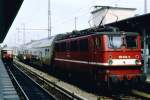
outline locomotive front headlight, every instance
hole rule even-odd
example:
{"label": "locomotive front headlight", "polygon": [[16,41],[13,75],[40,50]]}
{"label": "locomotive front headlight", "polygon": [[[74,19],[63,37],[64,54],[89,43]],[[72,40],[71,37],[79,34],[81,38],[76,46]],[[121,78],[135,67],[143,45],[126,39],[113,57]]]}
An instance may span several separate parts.
{"label": "locomotive front headlight", "polygon": [[112,65],[113,63],[112,59],[111,59],[108,61],[109,65]]}
{"label": "locomotive front headlight", "polygon": [[26,56],[24,56],[23,59],[26,60]]}
{"label": "locomotive front headlight", "polygon": [[135,62],[136,65],[139,64],[139,60],[136,59]]}

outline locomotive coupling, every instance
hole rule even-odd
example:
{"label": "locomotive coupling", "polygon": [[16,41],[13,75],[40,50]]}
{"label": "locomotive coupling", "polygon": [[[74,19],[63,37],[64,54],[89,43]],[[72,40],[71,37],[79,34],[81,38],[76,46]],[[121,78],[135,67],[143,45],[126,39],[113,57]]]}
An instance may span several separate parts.
{"label": "locomotive coupling", "polygon": [[119,80],[116,75],[113,75],[109,77],[109,81],[113,84],[115,84],[119,83]]}

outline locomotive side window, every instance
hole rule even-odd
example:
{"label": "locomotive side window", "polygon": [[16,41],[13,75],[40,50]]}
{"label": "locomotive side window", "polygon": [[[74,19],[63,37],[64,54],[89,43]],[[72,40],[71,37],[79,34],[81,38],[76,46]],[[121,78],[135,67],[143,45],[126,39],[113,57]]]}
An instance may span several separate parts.
{"label": "locomotive side window", "polygon": [[61,52],[66,51],[66,42],[62,42],[61,44],[60,42],[60,48],[61,46],[60,50],[63,51]]}
{"label": "locomotive side window", "polygon": [[78,47],[77,40],[73,41],[71,41],[70,44],[70,50],[73,51],[77,51],[78,49]]}
{"label": "locomotive side window", "polygon": [[58,53],[60,51],[59,44],[60,43],[56,43],[55,45],[55,49]]}
{"label": "locomotive side window", "polygon": [[127,48],[136,48],[137,46],[137,36],[126,36],[126,40]]}
{"label": "locomotive side window", "polygon": [[79,45],[81,53],[83,51],[88,51],[88,39],[81,39]]}

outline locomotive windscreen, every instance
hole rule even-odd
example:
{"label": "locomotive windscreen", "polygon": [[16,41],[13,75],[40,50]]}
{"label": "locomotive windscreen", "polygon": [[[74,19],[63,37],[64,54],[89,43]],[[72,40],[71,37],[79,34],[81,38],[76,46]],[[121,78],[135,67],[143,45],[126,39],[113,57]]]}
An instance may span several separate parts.
{"label": "locomotive windscreen", "polygon": [[126,36],[126,40],[127,48],[137,48],[137,36]]}
{"label": "locomotive windscreen", "polygon": [[117,49],[122,48],[122,47],[131,49],[136,48],[137,48],[137,35],[127,35],[115,34],[113,35],[107,35],[108,39],[107,38],[108,42],[108,48],[113,49]]}

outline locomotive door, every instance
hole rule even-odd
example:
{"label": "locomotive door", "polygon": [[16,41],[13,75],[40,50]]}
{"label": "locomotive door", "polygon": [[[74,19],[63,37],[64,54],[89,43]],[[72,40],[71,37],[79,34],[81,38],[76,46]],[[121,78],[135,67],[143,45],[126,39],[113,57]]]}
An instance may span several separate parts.
{"label": "locomotive door", "polygon": [[[70,49],[70,40],[66,41],[68,42],[65,42],[66,49],[65,54],[67,59],[70,60],[71,56]],[[69,62],[65,63],[66,70],[67,68],[68,70],[72,67],[69,66],[71,66],[70,62]]]}
{"label": "locomotive door", "polygon": [[79,40],[79,44],[80,54],[79,60],[85,62],[89,62],[89,49],[90,51],[89,44],[90,44],[88,38],[83,38]]}
{"label": "locomotive door", "polygon": [[92,58],[91,56],[92,60],[91,58],[92,62],[97,62],[96,57],[97,49],[96,51],[96,46],[95,42],[96,38],[95,35],[92,39],[92,47],[91,51],[92,53]]}
{"label": "locomotive door", "polygon": [[102,40],[101,42],[101,36],[97,36],[93,37],[93,43],[92,56],[92,62],[96,63],[101,62],[102,54],[102,50],[101,52],[102,48],[102,42],[101,44]]}

